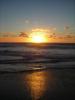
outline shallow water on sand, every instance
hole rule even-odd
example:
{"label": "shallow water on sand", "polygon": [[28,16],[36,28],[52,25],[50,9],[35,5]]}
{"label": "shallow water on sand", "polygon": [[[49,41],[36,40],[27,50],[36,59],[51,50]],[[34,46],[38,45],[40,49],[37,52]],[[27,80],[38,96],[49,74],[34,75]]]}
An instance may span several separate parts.
{"label": "shallow water on sand", "polygon": [[44,69],[46,70],[36,71],[29,71],[22,73],[6,73],[0,74],[0,96],[1,100],[62,100],[60,99],[65,100],[75,100],[75,69]]}

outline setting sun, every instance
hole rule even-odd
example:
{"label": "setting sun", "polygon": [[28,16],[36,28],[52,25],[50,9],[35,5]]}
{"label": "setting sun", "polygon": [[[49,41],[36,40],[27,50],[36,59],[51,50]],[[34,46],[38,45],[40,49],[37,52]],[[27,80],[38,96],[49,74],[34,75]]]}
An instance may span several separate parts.
{"label": "setting sun", "polygon": [[32,31],[30,35],[31,39],[30,38],[30,42],[35,43],[43,43],[48,41],[48,37],[46,35],[46,30],[42,29],[36,29],[32,30]]}
{"label": "setting sun", "polygon": [[36,36],[32,36],[32,42],[39,43],[46,42],[46,40],[44,36],[39,36],[41,35],[38,36],[37,34]]}

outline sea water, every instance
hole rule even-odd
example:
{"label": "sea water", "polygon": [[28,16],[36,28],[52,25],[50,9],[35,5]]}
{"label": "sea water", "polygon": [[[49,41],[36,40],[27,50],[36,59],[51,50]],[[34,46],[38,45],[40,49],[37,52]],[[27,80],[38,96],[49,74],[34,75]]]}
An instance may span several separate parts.
{"label": "sea water", "polygon": [[0,72],[18,72],[22,71],[20,72],[27,70],[37,70],[51,68],[75,68],[75,44],[63,44],[65,43],[60,44],[56,43],[58,44],[42,43],[0,43]]}
{"label": "sea water", "polygon": [[0,100],[62,100],[75,100],[75,44],[40,44],[22,43],[0,43]]}

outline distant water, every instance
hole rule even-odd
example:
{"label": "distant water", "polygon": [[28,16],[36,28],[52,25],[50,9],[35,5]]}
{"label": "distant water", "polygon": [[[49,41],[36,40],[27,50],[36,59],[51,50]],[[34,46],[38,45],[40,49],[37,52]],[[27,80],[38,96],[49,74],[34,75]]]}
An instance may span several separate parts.
{"label": "distant water", "polygon": [[75,68],[75,44],[48,44],[50,43],[43,44],[45,43],[40,44],[24,43],[0,43],[0,72],[22,72],[28,70],[38,70],[50,68]]}

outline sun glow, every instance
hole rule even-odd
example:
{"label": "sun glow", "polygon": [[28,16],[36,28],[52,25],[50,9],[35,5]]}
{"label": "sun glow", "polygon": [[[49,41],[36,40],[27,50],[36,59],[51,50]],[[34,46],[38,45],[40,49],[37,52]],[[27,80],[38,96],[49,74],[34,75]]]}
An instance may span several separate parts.
{"label": "sun glow", "polygon": [[32,38],[32,42],[39,43],[46,42],[46,40],[44,36],[38,35],[33,35]]}
{"label": "sun glow", "polygon": [[30,35],[31,39],[30,42],[37,43],[43,43],[48,41],[48,37],[46,35],[46,31],[42,29],[35,29],[34,31],[33,29]]}

